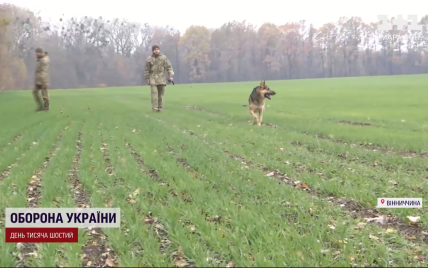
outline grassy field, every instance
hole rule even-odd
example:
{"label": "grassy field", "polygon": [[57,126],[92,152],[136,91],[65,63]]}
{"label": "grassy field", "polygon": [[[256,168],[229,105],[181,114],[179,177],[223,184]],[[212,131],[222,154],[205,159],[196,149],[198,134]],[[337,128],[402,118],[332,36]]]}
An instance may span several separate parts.
{"label": "grassy field", "polygon": [[[151,112],[149,87],[64,90],[50,90],[51,111],[36,113],[30,90],[0,94],[0,226],[4,228],[4,207],[120,207],[122,212],[121,229],[79,230],[79,244],[6,244],[3,228],[0,237],[0,267],[19,265],[35,266],[177,266],[181,267],[202,266],[382,266],[427,266],[428,221],[427,206],[420,209],[375,209],[377,197],[426,197],[428,192],[428,93],[426,87],[427,75],[408,76],[282,81],[266,82],[277,93],[267,104],[262,127],[251,125],[247,105],[248,95],[258,82],[183,85],[167,86],[163,113]],[[420,216],[420,222],[412,225],[406,216]]]}

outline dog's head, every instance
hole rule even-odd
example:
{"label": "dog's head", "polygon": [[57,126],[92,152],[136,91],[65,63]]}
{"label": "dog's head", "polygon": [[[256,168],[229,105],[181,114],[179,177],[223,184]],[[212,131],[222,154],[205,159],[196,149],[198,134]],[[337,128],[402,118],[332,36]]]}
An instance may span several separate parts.
{"label": "dog's head", "polygon": [[269,88],[265,83],[265,81],[262,81],[260,84],[260,85],[257,90],[261,97],[262,96],[264,98],[271,99],[271,96],[275,95],[276,93]]}

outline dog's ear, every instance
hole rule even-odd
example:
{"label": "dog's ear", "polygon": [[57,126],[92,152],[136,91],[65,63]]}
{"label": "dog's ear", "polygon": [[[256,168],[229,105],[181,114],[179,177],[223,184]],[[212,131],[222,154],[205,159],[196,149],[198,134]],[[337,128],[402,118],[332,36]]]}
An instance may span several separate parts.
{"label": "dog's ear", "polygon": [[264,81],[263,81],[260,83],[260,87],[263,88],[264,86]]}

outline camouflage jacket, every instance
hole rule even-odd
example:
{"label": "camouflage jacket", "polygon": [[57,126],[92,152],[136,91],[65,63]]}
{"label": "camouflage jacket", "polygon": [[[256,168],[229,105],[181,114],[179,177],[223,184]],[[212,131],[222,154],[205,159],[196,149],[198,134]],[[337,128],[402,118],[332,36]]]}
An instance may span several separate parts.
{"label": "camouflage jacket", "polygon": [[50,61],[48,56],[46,54],[44,57],[40,58],[37,59],[37,64],[35,74],[35,81],[36,85],[40,85],[47,86],[49,85],[49,67]]}
{"label": "camouflage jacket", "polygon": [[167,71],[169,75],[169,78],[172,78],[174,74],[172,66],[170,62],[166,56],[162,54],[160,54],[156,56],[152,54],[152,55],[148,57],[146,63],[144,73],[144,77],[146,81],[150,80],[150,85],[166,85],[165,76],[165,71]]}

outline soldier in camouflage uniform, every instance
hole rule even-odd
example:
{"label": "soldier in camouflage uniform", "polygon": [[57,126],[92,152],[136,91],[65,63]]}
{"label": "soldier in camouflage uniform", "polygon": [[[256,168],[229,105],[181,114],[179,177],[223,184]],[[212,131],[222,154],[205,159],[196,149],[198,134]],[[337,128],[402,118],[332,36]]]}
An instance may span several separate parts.
{"label": "soldier in camouflage uniform", "polygon": [[169,75],[168,81],[172,83],[174,73],[171,64],[166,56],[160,53],[160,49],[158,45],[153,45],[152,50],[153,54],[147,58],[147,61],[145,66],[144,77],[147,83],[151,88],[151,96],[152,110],[159,112],[162,110],[163,100],[166,85],[165,76],[165,71],[167,71]]}
{"label": "soldier in camouflage uniform", "polygon": [[[49,111],[49,96],[47,90],[49,83],[49,67],[50,61],[46,51],[45,53],[42,48],[37,48],[36,50],[37,64],[35,74],[35,87],[33,93],[34,98],[38,105],[37,111],[44,111],[42,110]],[[43,92],[42,93],[42,97],[45,105],[43,105],[39,95],[39,91]]]}

